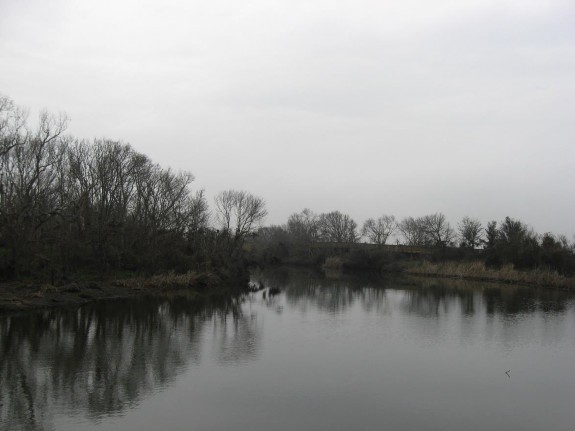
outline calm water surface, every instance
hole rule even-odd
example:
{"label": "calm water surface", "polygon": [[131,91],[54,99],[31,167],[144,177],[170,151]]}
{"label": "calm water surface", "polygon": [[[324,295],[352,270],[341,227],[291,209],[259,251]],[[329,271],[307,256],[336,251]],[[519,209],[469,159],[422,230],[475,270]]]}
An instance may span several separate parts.
{"label": "calm water surface", "polygon": [[[387,280],[335,275],[328,277],[305,271],[282,269],[253,275],[255,282],[263,282],[267,289],[242,298],[195,303],[182,298],[127,300],[99,303],[77,309],[59,310],[0,318],[0,430],[400,430],[575,430],[575,297],[561,292],[487,284],[419,279]],[[270,287],[282,289],[278,295],[269,295]]]}

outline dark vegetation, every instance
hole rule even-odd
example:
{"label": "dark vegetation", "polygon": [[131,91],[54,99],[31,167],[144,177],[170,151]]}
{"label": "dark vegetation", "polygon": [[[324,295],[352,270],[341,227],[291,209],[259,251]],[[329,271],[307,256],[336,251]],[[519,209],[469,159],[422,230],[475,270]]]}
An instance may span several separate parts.
{"label": "dark vegetation", "polygon": [[34,280],[59,285],[90,276],[102,280],[121,275],[148,276],[170,272],[215,274],[223,282],[247,281],[248,273],[243,248],[243,239],[266,213],[264,201],[246,192],[232,190],[221,193],[216,200],[216,216],[219,229],[210,227],[210,213],[203,190],[192,191],[193,174],[163,168],[126,144],[108,139],[80,140],[65,134],[68,121],[65,115],[55,116],[43,112],[35,129],[27,124],[25,112],[8,98],[0,95],[0,279],[5,281]]}
{"label": "dark vegetation", "polygon": [[[413,267],[413,261],[437,263],[445,262],[480,263],[489,271],[527,271],[541,271],[552,272],[561,277],[572,277],[575,272],[574,244],[569,242],[565,236],[557,236],[551,233],[537,234],[521,221],[508,217],[499,223],[492,221],[484,227],[478,220],[468,217],[462,219],[456,229],[452,228],[443,214],[439,213],[416,218],[408,217],[397,222],[393,216],[385,215],[377,219],[368,219],[359,233],[355,222],[348,216],[337,211],[318,215],[307,209],[299,213],[291,215],[285,225],[265,227],[259,230],[254,246],[254,260],[266,263],[287,263],[325,265],[333,268],[370,269],[394,271]],[[465,268],[474,268],[473,272],[477,273],[478,266],[458,266],[459,274]],[[395,244],[391,246],[385,244],[395,234]],[[367,239],[368,243],[359,243],[361,236]],[[430,271],[434,266],[427,265]]]}
{"label": "dark vegetation", "polygon": [[[404,269],[406,261],[447,262],[479,262],[489,270],[535,270],[552,272],[562,277],[571,277],[575,271],[574,245],[563,236],[536,233],[521,221],[507,217],[500,223],[493,221],[484,226],[476,219],[465,216],[454,230],[442,213],[397,220],[390,215],[367,219],[361,228],[350,216],[337,211],[317,215],[308,209],[291,215],[285,225],[262,227],[254,234],[255,228],[267,213],[264,200],[244,191],[228,190],[218,194],[211,214],[203,190],[192,190],[193,174],[163,168],[127,144],[107,139],[81,140],[65,134],[68,122],[65,115],[56,116],[42,113],[34,129],[28,125],[24,111],[8,98],[0,95],[0,280],[14,282],[31,280],[53,286],[66,286],[81,279],[111,280],[116,278],[145,277],[161,274],[188,274],[193,279],[247,284],[249,263],[266,264],[282,263],[393,271]],[[450,272],[462,272],[460,267],[451,267]],[[426,271],[435,271],[428,265]]]}

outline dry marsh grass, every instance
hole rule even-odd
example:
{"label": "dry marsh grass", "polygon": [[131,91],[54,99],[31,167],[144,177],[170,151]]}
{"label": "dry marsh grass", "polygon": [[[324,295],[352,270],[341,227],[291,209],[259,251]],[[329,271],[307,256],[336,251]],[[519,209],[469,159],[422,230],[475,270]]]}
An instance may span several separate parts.
{"label": "dry marsh grass", "polygon": [[573,278],[568,278],[560,275],[557,272],[545,269],[538,269],[521,271],[514,268],[512,264],[505,265],[498,269],[491,269],[486,267],[484,263],[479,261],[469,262],[451,262],[435,263],[424,261],[419,264],[408,267],[406,273],[421,275],[437,275],[451,277],[494,281],[512,283],[532,284],[534,285],[559,287],[572,289],[575,285]]}

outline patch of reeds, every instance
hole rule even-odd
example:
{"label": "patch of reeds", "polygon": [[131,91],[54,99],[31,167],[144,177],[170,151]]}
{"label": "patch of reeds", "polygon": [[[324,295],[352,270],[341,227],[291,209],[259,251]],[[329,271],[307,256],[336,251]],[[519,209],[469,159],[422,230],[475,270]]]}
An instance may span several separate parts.
{"label": "patch of reeds", "polygon": [[516,270],[512,264],[508,264],[496,269],[486,267],[484,263],[480,261],[464,262],[441,262],[437,263],[424,261],[419,264],[407,267],[405,273],[421,275],[436,275],[450,277],[503,282],[510,283],[517,283],[566,288],[570,289],[574,287],[574,280],[561,275],[554,271],[548,269]]}

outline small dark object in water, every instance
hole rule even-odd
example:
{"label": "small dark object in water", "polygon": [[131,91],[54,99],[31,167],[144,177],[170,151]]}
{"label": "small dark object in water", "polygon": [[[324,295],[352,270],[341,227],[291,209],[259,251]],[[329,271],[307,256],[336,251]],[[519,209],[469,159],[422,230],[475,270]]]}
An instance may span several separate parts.
{"label": "small dark object in water", "polygon": [[509,378],[510,378],[510,373],[509,375],[510,371],[511,370],[508,370],[504,373],[506,373]]}
{"label": "small dark object in water", "polygon": [[279,294],[282,291],[278,288],[270,288],[269,291],[269,295],[272,296]]}

